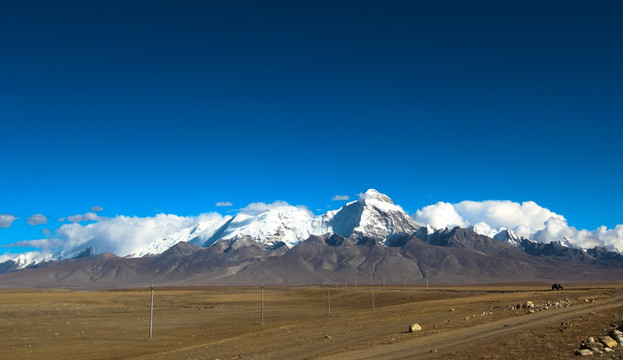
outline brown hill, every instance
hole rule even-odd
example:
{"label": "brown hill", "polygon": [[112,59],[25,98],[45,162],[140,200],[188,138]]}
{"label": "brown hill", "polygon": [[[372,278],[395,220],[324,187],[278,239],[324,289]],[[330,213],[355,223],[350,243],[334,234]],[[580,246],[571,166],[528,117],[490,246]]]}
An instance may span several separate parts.
{"label": "brown hill", "polygon": [[206,249],[187,243],[179,243],[158,256],[139,258],[120,258],[112,254],[89,255],[75,259],[45,263],[34,268],[0,275],[1,287],[39,287],[110,288],[144,286],[152,281],[160,285],[255,285],[262,281],[268,284],[307,284],[328,282],[353,284],[384,283],[423,283],[426,275],[431,283],[456,284],[543,281],[559,282],[580,281],[610,281],[623,279],[623,268],[561,261],[551,257],[529,255],[519,249],[465,229],[456,228],[452,230],[432,234],[426,242],[412,235],[395,236],[385,245],[371,238],[345,238],[338,235],[313,236],[290,249],[283,246],[267,246],[246,238],[218,242]]}

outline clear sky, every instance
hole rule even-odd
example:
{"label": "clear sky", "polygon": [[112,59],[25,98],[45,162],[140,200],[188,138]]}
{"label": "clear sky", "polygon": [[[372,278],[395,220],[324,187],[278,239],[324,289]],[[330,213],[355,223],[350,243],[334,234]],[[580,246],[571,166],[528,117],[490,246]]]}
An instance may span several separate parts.
{"label": "clear sky", "polygon": [[[284,200],[293,205],[304,204],[317,214],[344,204],[331,199],[337,194],[353,197],[371,187],[387,194],[410,213],[438,201],[487,200],[531,201],[566,217],[570,225],[585,229],[622,224],[623,46],[623,2],[613,1],[400,1],[123,1],[1,1],[0,6],[0,213],[20,217],[9,227],[0,229],[0,244],[45,237],[41,230],[59,228],[58,218],[87,212],[93,205],[102,207],[101,215],[151,216],[160,212],[185,215],[239,208],[251,202]],[[49,218],[46,224],[27,225],[27,219],[35,213]],[[216,202],[232,202],[232,208],[215,207]]]}

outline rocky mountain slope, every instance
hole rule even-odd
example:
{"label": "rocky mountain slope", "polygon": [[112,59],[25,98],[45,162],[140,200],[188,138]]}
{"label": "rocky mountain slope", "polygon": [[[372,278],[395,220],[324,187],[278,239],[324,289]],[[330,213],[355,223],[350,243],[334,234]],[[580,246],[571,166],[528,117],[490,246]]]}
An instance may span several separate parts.
{"label": "rocky mountain slope", "polygon": [[141,286],[153,280],[166,284],[253,284],[259,281],[276,284],[315,283],[325,281],[370,282],[374,281],[401,282],[418,282],[427,274],[431,281],[442,283],[587,280],[594,278],[620,280],[623,273],[623,256],[602,248],[584,250],[570,247],[564,241],[544,244],[521,238],[511,230],[503,230],[492,238],[475,232],[476,228],[433,229],[429,226],[420,226],[387,196],[371,188],[357,200],[348,203],[338,210],[315,216],[305,208],[278,203],[244,210],[232,217],[208,218],[168,236],[155,240],[145,248],[127,257],[107,253],[94,255],[92,248],[76,249],[74,259],[47,259],[43,262],[9,261],[0,264],[0,286],[108,287]]}
{"label": "rocky mountain slope", "polygon": [[47,262],[30,269],[0,275],[0,287],[39,287],[106,288],[144,286],[152,281],[162,285],[256,285],[260,282],[271,284],[319,284],[327,281],[362,285],[388,283],[398,284],[404,281],[423,284],[427,275],[430,282],[439,284],[484,283],[542,281],[551,282],[620,280],[623,276],[623,267],[606,267],[596,264],[561,261],[551,257],[530,255],[517,248],[478,234],[468,229],[457,228],[431,235],[429,242],[410,234],[396,235],[390,244],[367,237],[350,236],[346,238],[336,234],[313,235],[289,249],[285,244],[270,245],[261,243],[247,237],[219,241],[207,248],[181,241],[160,255],[137,258],[121,258],[111,254],[100,254],[67,260]]}

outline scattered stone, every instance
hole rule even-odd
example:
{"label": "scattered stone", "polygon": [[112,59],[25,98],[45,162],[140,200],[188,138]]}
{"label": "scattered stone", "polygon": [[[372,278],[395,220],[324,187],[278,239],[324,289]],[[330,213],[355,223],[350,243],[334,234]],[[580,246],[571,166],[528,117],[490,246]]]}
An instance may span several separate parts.
{"label": "scattered stone", "polygon": [[614,351],[614,350],[608,347],[605,347],[604,350],[604,352],[610,352]]}
{"label": "scattered stone", "polygon": [[527,301],[524,305],[525,308],[531,309],[535,308],[535,306],[533,302],[531,301]]}
{"label": "scattered stone", "polygon": [[598,353],[599,354],[603,353],[604,346],[602,343],[598,342],[593,342],[589,343],[583,344],[583,347],[590,350],[594,353]]}
{"label": "scattered stone", "polygon": [[599,338],[600,342],[602,343],[606,346],[612,348],[616,347],[618,345],[616,341],[609,336],[603,336]]}
{"label": "scattered stone", "polygon": [[623,332],[620,331],[616,329],[610,331],[609,335],[620,344],[623,344]]}
{"label": "scattered stone", "polygon": [[450,308],[450,311],[453,312],[456,310],[454,308]]}
{"label": "scattered stone", "polygon": [[409,332],[414,332],[421,331],[422,329],[420,325],[416,323],[416,324],[411,325],[409,328]]}
{"label": "scattered stone", "polygon": [[592,356],[593,354],[594,353],[590,350],[586,349],[576,349],[575,352],[576,355],[585,356]]}
{"label": "scattered stone", "polygon": [[327,335],[324,336],[326,337],[324,338],[331,339],[331,336]]}
{"label": "scattered stone", "polygon": [[586,341],[588,343],[594,343],[595,341],[593,337],[588,337]]}

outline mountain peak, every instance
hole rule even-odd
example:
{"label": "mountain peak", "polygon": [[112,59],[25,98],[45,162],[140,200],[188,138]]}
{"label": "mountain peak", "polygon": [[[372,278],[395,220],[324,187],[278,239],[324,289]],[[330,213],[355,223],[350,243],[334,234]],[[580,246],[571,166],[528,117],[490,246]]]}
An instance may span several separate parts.
{"label": "mountain peak", "polygon": [[395,203],[386,195],[381,193],[374,189],[368,189],[362,197],[362,200],[366,201],[367,200],[376,200],[381,202],[388,203],[393,205]]}
{"label": "mountain peak", "polygon": [[342,207],[341,209],[331,216],[328,223],[335,234],[348,238],[354,235],[357,238],[361,238],[366,237],[380,241],[385,241],[390,236],[397,234],[411,234],[416,231],[419,227],[405,212],[400,206],[394,204],[392,200],[386,195],[381,193],[374,189],[369,189],[356,201],[351,202]]}

